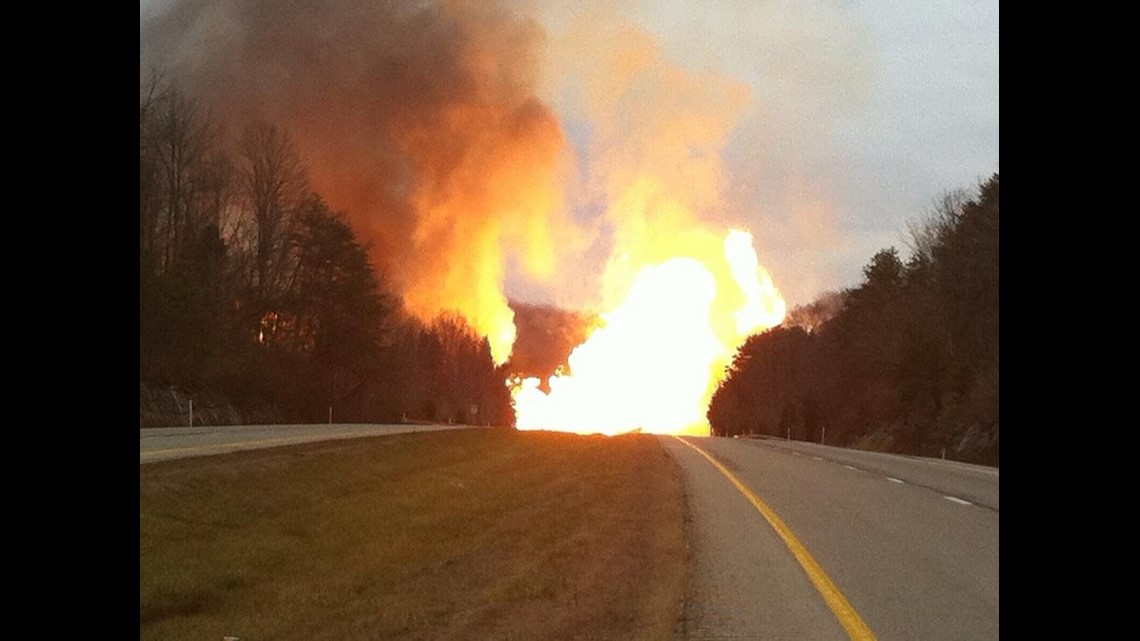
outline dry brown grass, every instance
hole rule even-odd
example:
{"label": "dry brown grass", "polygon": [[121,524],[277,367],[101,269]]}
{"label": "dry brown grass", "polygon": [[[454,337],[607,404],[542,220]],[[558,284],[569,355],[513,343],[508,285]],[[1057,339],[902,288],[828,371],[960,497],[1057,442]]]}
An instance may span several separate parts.
{"label": "dry brown grass", "polygon": [[683,493],[678,469],[654,437],[634,435],[612,438],[504,431],[464,430],[305,445],[140,466],[140,626],[142,639],[350,639],[668,639],[680,614],[684,588]]}

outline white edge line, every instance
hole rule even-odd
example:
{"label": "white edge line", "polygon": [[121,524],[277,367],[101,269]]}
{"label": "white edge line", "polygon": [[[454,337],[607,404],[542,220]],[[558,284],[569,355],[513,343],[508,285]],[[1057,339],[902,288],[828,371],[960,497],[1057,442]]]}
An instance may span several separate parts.
{"label": "white edge line", "polygon": [[895,483],[904,484],[905,482],[899,479],[892,477],[886,477],[887,480]]}
{"label": "white edge line", "polygon": [[974,505],[970,502],[956,497],[950,496],[944,496],[945,499],[962,505]]}

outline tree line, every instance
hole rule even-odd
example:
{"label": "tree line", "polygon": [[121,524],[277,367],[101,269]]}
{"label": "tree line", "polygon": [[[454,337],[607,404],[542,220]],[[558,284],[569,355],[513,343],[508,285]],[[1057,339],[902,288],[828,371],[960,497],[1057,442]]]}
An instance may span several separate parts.
{"label": "tree line", "polygon": [[156,75],[140,86],[140,382],[144,387],[220,393],[239,410],[245,422],[275,421],[308,422],[328,420],[330,408],[339,422],[443,421],[513,426],[514,414],[504,372],[494,365],[487,340],[476,335],[461,316],[446,315],[429,324],[418,321],[403,311],[402,301],[377,272],[343,212],[333,211],[308,183],[305,166],[286,131],[268,122],[249,123],[233,136],[199,102]]}
{"label": "tree line", "polygon": [[811,304],[793,310],[781,326],[748,338],[735,357],[711,402],[707,415],[715,435],[759,434],[924,455],[951,457],[996,465],[998,457],[999,343],[999,177],[995,173],[972,194],[959,191],[946,195],[928,216],[908,225],[909,259],[903,262],[894,246],[877,252],[863,270],[863,279],[857,287],[824,295]]}

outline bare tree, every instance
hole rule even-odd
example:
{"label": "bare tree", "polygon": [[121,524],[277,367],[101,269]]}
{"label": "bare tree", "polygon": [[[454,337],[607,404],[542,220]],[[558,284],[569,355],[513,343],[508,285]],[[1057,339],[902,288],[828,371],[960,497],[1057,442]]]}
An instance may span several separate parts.
{"label": "bare tree", "polygon": [[809,333],[817,332],[822,326],[840,313],[844,304],[846,293],[841,291],[830,291],[822,293],[811,303],[794,307],[789,311],[783,324],[787,327],[799,327]]}
{"label": "bare tree", "polygon": [[953,229],[964,206],[970,199],[970,194],[961,188],[945,192],[935,203],[933,207],[924,217],[910,220],[905,224],[907,232],[904,236],[903,243],[911,252],[913,256],[918,256],[926,260],[932,260],[937,247],[943,242],[951,229]]}
{"label": "bare tree", "polygon": [[272,299],[282,285],[282,263],[286,257],[293,218],[308,192],[307,182],[303,165],[287,133],[270,124],[256,123],[246,128],[240,141],[238,167],[241,194],[252,220],[254,248],[254,290],[261,301]]}
{"label": "bare tree", "polygon": [[140,88],[140,270],[145,276],[156,272],[157,242],[157,229],[162,207],[162,180],[158,139],[159,124],[157,113],[160,104],[167,99],[168,90],[161,76],[153,71]]}
{"label": "bare tree", "polygon": [[175,88],[167,85],[155,74],[140,91],[140,250],[154,271],[161,272],[170,268],[206,225],[217,224],[217,215],[224,206],[225,164],[217,147],[219,130],[206,111]]}

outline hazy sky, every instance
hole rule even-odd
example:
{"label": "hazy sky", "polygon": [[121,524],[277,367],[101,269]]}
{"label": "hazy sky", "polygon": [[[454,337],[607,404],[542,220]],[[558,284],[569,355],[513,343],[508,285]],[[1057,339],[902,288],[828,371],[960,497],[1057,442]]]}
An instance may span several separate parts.
{"label": "hazy sky", "polygon": [[[877,250],[894,245],[906,256],[905,223],[924,214],[946,191],[970,187],[998,170],[998,6],[996,0],[930,0],[922,3],[884,0],[834,1],[792,0],[657,0],[605,8],[607,14],[636,24],[656,37],[670,61],[685,69],[708,72],[747,84],[749,104],[723,149],[727,221],[743,223],[754,233],[762,264],[768,267],[790,304],[807,303],[824,290],[857,285],[864,265]],[[588,147],[589,125],[576,121],[573,105],[556,89],[547,88],[548,98],[555,103],[576,149]],[[549,7],[541,17],[555,50],[561,30],[583,10],[577,2],[573,9]]]}
{"label": "hazy sky", "polygon": [[[969,187],[998,170],[998,0],[928,0],[924,3],[883,0],[658,0],[635,2],[503,0],[506,4],[535,19],[547,33],[541,96],[553,105],[575,152],[586,159],[591,149],[592,125],[576,91],[581,87],[567,70],[591,53],[592,43],[582,37],[582,15],[593,13],[598,24],[626,23],[655,43],[670,66],[745,88],[748,98],[721,148],[723,205],[702,215],[719,224],[747,227],[753,232],[761,263],[769,269],[790,306],[811,301],[820,292],[858,284],[863,266],[878,249],[894,245],[905,255],[904,235],[907,221],[922,216],[945,191]],[[510,267],[505,288],[509,296],[566,303],[566,294],[525,279]],[[142,0],[141,18],[171,3],[165,0]],[[578,201],[576,217],[586,221],[599,212]],[[603,246],[583,260],[604,261]]]}

